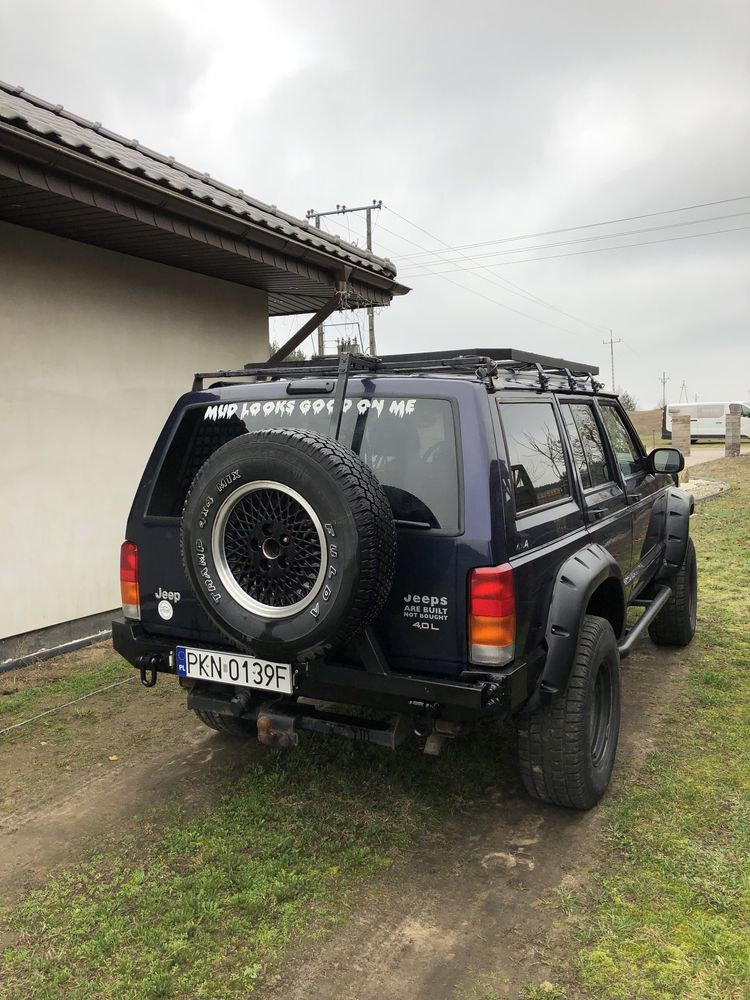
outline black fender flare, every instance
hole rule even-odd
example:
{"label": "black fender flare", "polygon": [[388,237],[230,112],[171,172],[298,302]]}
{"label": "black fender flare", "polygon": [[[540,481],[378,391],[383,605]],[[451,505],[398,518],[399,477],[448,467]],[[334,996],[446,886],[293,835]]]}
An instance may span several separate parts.
{"label": "black fender flare", "polygon": [[[664,546],[664,553],[661,565],[655,577],[656,582],[664,582],[672,579],[684,562],[689,536],[689,520],[694,511],[694,496],[683,489],[671,487],[666,491],[664,505],[658,515],[655,506],[652,518],[654,533],[658,532]],[[657,517],[663,517],[663,525],[654,522]],[[650,525],[649,535],[653,532]]]}
{"label": "black fender flare", "polygon": [[607,580],[613,580],[622,600],[622,631],[626,601],[621,569],[611,553],[598,543],[591,543],[567,559],[560,568],[556,577],[548,614],[545,636],[547,648],[545,663],[527,708],[533,709],[541,702],[555,697],[565,690],[575,657],[584,616],[592,595]]}

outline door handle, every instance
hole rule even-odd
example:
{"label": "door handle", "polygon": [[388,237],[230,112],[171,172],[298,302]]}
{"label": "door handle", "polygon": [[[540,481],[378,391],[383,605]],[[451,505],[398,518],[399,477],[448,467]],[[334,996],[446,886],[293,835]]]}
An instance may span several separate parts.
{"label": "door handle", "polygon": [[599,519],[605,516],[609,511],[605,508],[589,508],[588,511],[589,514],[596,519]]}

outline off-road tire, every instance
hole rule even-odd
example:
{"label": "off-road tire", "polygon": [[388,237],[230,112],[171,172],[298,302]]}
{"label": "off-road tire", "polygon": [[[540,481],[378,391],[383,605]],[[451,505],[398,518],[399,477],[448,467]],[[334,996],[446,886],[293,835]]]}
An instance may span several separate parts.
{"label": "off-road tire", "polygon": [[[302,663],[324,655],[346,644],[378,616],[390,591],[395,571],[396,529],[391,509],[381,484],[368,466],[346,446],[320,433],[300,429],[274,428],[241,435],[219,448],[206,461],[194,479],[184,505],[181,530],[182,561],[194,593],[211,621],[235,646],[259,658],[285,663]],[[300,584],[301,566],[307,574]]]}
{"label": "off-road tire", "polygon": [[196,717],[208,727],[223,734],[244,738],[257,736],[257,728],[254,721],[241,719],[213,712],[194,709]]}
{"label": "off-road tire", "polygon": [[649,635],[656,644],[661,645],[683,647],[690,643],[695,633],[697,620],[697,559],[693,541],[689,537],[682,565],[671,580],[672,594],[660,612],[648,628]]}
{"label": "off-road tire", "polygon": [[607,789],[614,764],[620,721],[620,662],[616,639],[611,624],[601,617],[586,615],[583,621],[574,662],[566,690],[552,702],[520,716],[517,723],[520,772],[526,790],[534,798],[558,806],[586,810],[596,805]]}

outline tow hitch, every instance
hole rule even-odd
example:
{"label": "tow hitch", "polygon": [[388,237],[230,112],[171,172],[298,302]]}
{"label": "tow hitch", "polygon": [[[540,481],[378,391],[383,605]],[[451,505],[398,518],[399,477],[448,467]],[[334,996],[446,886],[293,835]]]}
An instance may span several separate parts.
{"label": "tow hitch", "polygon": [[169,651],[164,651],[140,654],[135,661],[139,669],[141,683],[144,687],[151,688],[156,685],[158,677],[159,670],[174,670],[174,651]]}
{"label": "tow hitch", "polygon": [[158,654],[148,656],[143,656],[139,657],[139,662],[140,682],[144,687],[151,688],[156,685],[158,677],[157,668],[160,658]]}
{"label": "tow hitch", "polygon": [[188,694],[188,708],[224,714],[231,714],[247,720],[256,720],[259,740],[263,745],[284,748],[289,748],[298,745],[300,731],[340,736],[352,740],[372,743],[395,750],[412,731],[411,718],[400,714],[384,722],[332,712],[319,707],[319,703],[303,700],[293,703],[282,703],[275,701],[251,702],[238,705],[236,698],[230,701],[210,693],[192,690]]}

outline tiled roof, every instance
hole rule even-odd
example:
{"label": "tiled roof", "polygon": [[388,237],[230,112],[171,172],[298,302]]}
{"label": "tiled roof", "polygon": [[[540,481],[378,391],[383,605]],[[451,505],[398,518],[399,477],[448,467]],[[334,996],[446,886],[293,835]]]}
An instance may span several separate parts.
{"label": "tiled roof", "polygon": [[307,222],[286,214],[272,205],[267,205],[202,173],[141,145],[137,140],[125,138],[104,128],[100,123],[89,121],[27,93],[20,87],[11,86],[0,81],[0,120],[86,156],[175,191],[182,195],[251,222],[277,234],[387,278],[395,277],[396,269],[391,262],[329,234],[325,234]]}

